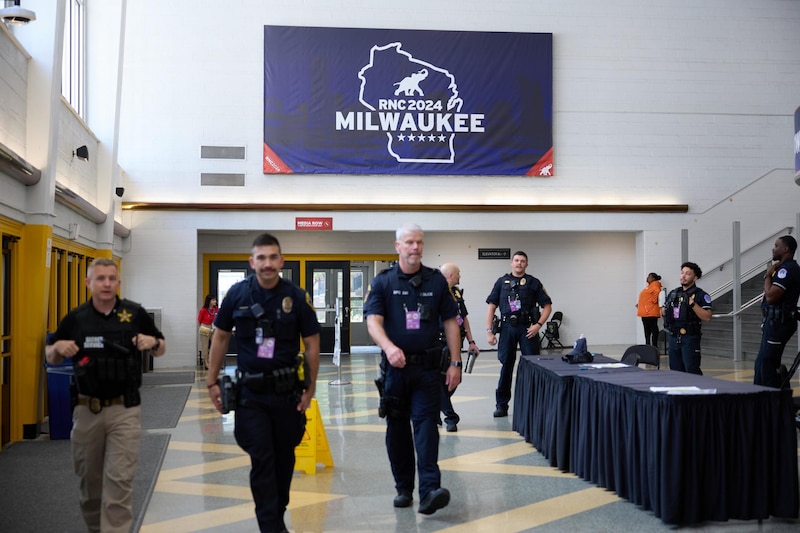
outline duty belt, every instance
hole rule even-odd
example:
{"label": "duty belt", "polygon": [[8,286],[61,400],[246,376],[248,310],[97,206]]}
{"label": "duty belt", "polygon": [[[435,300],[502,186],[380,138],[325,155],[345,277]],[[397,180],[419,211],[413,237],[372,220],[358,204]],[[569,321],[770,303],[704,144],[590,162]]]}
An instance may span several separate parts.
{"label": "duty belt", "polygon": [[696,335],[700,333],[699,325],[687,325],[683,327],[672,327],[669,332],[673,335]]}
{"label": "duty belt", "polygon": [[409,353],[405,353],[406,364],[414,366],[422,366],[429,369],[432,368],[439,368],[441,363],[442,347],[432,348],[423,352]]}
{"label": "duty belt", "polygon": [[259,393],[264,392],[268,393],[285,394],[292,392],[299,383],[297,378],[296,367],[284,367],[268,373],[237,373],[237,381],[252,391]]}
{"label": "duty belt", "polygon": [[100,413],[104,407],[108,407],[112,405],[124,405],[124,397],[123,395],[108,399],[103,399],[95,397],[91,397],[83,395],[78,395],[77,405],[81,405],[88,406],[90,411],[95,414]]}

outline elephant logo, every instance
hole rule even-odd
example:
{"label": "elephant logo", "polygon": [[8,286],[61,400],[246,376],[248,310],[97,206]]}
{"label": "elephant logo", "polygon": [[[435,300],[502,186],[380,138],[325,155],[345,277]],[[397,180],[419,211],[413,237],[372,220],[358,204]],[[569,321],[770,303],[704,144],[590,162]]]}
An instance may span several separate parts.
{"label": "elephant logo", "polygon": [[425,96],[419,85],[419,83],[427,78],[429,73],[427,69],[423,68],[417,72],[411,74],[399,82],[392,84],[397,87],[394,93],[395,97],[403,93],[403,95],[409,97],[417,94],[420,96]]}

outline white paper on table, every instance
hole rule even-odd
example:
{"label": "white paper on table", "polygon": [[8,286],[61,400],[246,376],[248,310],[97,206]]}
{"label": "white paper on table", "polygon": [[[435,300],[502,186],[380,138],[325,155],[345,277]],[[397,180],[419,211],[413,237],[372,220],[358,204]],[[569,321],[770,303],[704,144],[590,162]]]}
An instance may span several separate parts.
{"label": "white paper on table", "polygon": [[673,395],[693,395],[716,394],[717,390],[715,389],[701,389],[695,386],[667,386],[661,387],[657,386],[653,386],[649,388],[653,392],[664,392]]}
{"label": "white paper on table", "polygon": [[632,365],[627,365],[623,363],[592,363],[590,364],[582,364],[578,367],[583,368],[595,368],[599,369],[604,368],[624,368]]}

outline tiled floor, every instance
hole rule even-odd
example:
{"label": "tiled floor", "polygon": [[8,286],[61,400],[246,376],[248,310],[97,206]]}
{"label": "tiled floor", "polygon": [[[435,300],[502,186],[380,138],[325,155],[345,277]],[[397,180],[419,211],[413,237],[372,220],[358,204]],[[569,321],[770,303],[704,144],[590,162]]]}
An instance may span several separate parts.
{"label": "tiled floor", "polygon": [[[442,485],[452,491],[451,505],[427,517],[416,512],[418,494],[412,508],[396,509],[391,505],[395,492],[384,445],[385,424],[377,415],[378,396],[372,380],[377,376],[377,355],[368,353],[345,356],[341,367],[334,367],[325,356],[316,391],[321,418],[334,466],[317,469],[316,475],[296,470],[286,525],[294,532],[416,532],[440,531],[499,532],[623,531],[672,531],[651,513],[570,474],[551,468],[540,454],[511,429],[511,418],[493,419],[494,395],[499,368],[495,352],[486,352],[478,360],[472,374],[467,374],[452,401],[461,418],[457,433],[441,432],[439,463],[442,473]],[[172,439],[141,530],[146,533],[199,531],[224,532],[257,532],[248,480],[249,459],[236,444],[233,435],[233,415],[219,416],[207,398],[204,373],[200,372],[178,426],[171,431]],[[800,531],[800,521],[771,519],[767,521],[708,523],[680,529],[721,532]],[[734,381],[752,382],[752,362],[734,363],[726,359],[704,357],[702,366],[706,375]],[[591,349],[619,359],[625,346],[604,346]],[[794,377],[795,394],[800,393],[800,382]]]}

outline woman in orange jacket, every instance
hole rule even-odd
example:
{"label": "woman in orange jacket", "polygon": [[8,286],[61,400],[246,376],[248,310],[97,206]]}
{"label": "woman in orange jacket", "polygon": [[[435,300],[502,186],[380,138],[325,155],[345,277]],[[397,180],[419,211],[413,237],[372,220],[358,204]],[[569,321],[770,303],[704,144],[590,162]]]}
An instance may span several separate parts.
{"label": "woman in orange jacket", "polygon": [[660,282],[661,276],[655,273],[649,273],[646,280],[647,286],[640,292],[637,307],[637,316],[642,317],[645,336],[645,343],[657,346],[659,332],[658,319],[661,315],[661,308],[659,302],[659,297],[662,290],[662,286]]}

